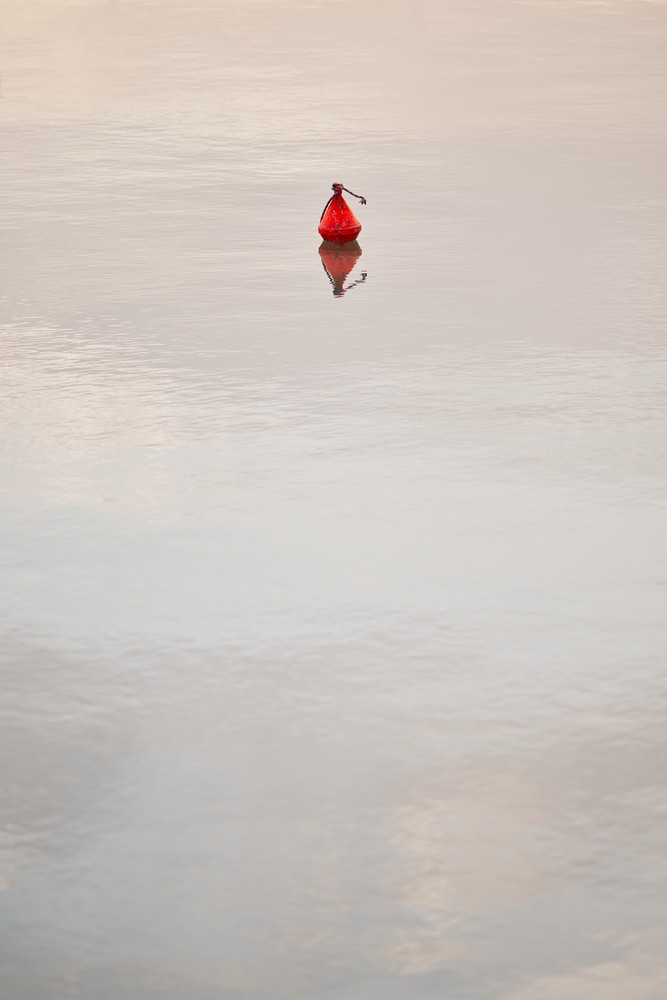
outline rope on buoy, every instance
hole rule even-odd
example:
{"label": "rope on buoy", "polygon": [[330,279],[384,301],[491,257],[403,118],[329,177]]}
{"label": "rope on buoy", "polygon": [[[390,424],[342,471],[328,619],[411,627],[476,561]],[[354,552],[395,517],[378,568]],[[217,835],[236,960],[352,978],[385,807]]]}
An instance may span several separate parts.
{"label": "rope on buoy", "polygon": [[348,189],[346,187],[342,186],[342,190],[346,191],[348,193],[359,200],[360,200],[361,204],[366,204],[367,202],[366,198],[362,196],[360,196],[352,192]]}

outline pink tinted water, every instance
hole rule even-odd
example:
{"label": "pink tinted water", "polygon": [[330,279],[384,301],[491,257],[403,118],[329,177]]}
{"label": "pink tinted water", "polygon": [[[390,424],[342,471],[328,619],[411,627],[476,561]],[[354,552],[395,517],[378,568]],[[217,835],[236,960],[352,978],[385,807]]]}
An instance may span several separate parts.
{"label": "pink tinted water", "polygon": [[[2,153],[0,479],[2,650],[0,717],[0,994],[12,1000],[51,1000],[334,1000],[663,1000],[665,993],[665,565],[666,204],[664,186],[667,5],[636,2],[259,3],[252,0],[5,0],[0,31]],[[368,197],[359,209],[362,253],[336,297],[318,251],[317,221],[334,179]]]}

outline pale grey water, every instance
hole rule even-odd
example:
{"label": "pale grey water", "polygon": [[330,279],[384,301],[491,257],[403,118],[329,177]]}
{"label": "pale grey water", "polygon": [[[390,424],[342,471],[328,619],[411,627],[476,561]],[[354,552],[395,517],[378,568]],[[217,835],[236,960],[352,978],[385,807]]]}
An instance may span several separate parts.
{"label": "pale grey water", "polygon": [[[666,519],[667,4],[646,2],[374,1],[367,4],[244,0],[3,0],[0,22],[2,219],[1,384],[0,997],[4,1000],[414,1000],[663,1000],[667,993]],[[336,299],[318,256],[317,219],[334,179],[367,196],[354,289]]]}

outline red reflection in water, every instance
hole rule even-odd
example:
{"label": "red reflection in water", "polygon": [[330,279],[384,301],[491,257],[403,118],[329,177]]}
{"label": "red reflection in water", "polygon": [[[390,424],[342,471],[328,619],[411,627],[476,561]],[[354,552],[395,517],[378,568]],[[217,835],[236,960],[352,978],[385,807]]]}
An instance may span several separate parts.
{"label": "red reflection in water", "polygon": [[364,282],[367,276],[365,271],[361,271],[361,277],[346,286],[345,282],[355,266],[363,251],[356,240],[345,244],[339,244],[323,241],[319,248],[319,252],[324,269],[333,287],[333,296],[341,297],[354,286]]}

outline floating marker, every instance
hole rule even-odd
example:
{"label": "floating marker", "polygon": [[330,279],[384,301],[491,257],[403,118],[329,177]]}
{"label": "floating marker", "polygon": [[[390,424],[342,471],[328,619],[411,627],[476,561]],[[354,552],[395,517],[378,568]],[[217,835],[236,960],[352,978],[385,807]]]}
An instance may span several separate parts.
{"label": "floating marker", "polygon": [[362,226],[343,197],[342,190],[360,200],[361,204],[366,204],[366,199],[362,196],[356,195],[339,183],[333,183],[332,188],[334,193],[326,204],[321,217],[318,231],[325,241],[336,243],[346,243],[356,240],[361,230]]}

